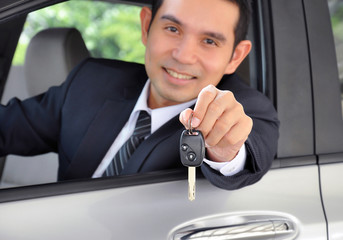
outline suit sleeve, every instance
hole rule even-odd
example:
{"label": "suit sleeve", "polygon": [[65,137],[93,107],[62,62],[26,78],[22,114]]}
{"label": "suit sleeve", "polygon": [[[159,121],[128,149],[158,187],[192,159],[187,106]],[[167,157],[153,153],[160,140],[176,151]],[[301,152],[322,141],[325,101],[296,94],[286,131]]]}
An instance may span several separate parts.
{"label": "suit sleeve", "polygon": [[[21,101],[16,98],[11,99],[6,106],[0,104],[0,157],[9,154],[14,154],[26,156],[30,156],[50,152],[57,152],[60,126],[61,111],[71,80],[67,81],[58,87],[51,87],[47,92],[23,101]],[[72,79],[79,68],[75,68],[68,77]]]}
{"label": "suit sleeve", "polygon": [[238,189],[255,183],[263,177],[270,168],[277,151],[277,143],[279,135],[279,123],[276,112],[271,102],[262,94],[252,89],[245,87],[233,87],[232,90],[236,98],[243,106],[246,114],[253,119],[253,128],[246,142],[245,142],[247,149],[247,157],[245,166],[243,170],[232,176],[224,176],[216,170],[214,170],[206,164],[202,165],[201,169],[206,178],[213,184],[218,187],[229,190]]}

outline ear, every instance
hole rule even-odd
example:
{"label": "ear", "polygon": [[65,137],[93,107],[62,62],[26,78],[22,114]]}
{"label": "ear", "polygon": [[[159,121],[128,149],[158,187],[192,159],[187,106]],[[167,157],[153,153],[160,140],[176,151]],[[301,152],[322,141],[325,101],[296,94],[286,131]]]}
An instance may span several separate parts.
{"label": "ear", "polygon": [[238,44],[234,50],[232,57],[226,68],[225,73],[227,74],[231,74],[235,72],[238,67],[245,58],[249,53],[251,49],[252,45],[251,41],[247,40],[243,40]]}
{"label": "ear", "polygon": [[142,37],[142,41],[145,46],[146,46],[148,34],[150,23],[152,15],[151,9],[147,7],[143,7],[140,13],[141,27]]}

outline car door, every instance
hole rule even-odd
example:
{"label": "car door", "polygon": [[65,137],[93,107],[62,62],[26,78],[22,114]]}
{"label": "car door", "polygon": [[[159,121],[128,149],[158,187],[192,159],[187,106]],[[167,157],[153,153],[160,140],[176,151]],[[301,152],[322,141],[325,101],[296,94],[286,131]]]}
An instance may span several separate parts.
{"label": "car door", "polygon": [[[251,84],[264,93],[275,103],[281,123],[278,152],[272,168],[258,183],[235,191],[230,191],[219,189],[200,176],[197,181],[196,200],[190,203],[187,198],[186,170],[169,170],[131,176],[122,176],[115,178],[64,182],[0,190],[0,239],[188,239],[327,239],[327,226],[323,208],[321,191],[325,184],[320,185],[320,178],[334,164],[319,165],[333,149],[319,149],[321,124],[318,119],[323,117],[317,102],[315,82],[315,69],[311,42],[308,10],[313,1],[291,0],[256,0],[254,3],[253,40],[255,48],[249,58]],[[328,135],[338,139],[338,133],[331,131]],[[338,142],[330,147],[343,146]],[[332,124],[330,118],[326,117],[327,123]],[[320,3],[325,0],[315,0]]]}

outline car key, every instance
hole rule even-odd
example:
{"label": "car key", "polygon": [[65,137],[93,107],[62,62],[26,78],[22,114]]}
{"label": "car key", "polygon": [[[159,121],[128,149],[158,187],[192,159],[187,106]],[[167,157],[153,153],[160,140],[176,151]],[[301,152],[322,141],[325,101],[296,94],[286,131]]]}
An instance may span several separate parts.
{"label": "car key", "polygon": [[188,167],[188,197],[191,202],[195,199],[195,191],[196,171],[196,167],[199,167],[202,163],[205,156],[205,152],[204,139],[202,134],[200,131],[192,129],[191,124],[193,114],[192,112],[188,125],[188,129],[184,130],[181,135],[180,142],[180,153],[181,161],[184,166]]}

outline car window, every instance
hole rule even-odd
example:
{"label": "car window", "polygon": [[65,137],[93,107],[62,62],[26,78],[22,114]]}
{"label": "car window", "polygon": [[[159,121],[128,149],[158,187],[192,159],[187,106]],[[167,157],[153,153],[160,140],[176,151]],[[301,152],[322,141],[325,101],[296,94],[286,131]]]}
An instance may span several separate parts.
{"label": "car window", "polygon": [[[26,50],[32,38],[39,32],[47,28],[64,27],[72,27],[79,30],[92,57],[100,58],[115,59],[133,62],[143,63],[145,49],[141,41],[141,35],[139,14],[141,7],[132,5],[107,3],[109,2],[73,0],[47,7],[33,12],[28,15],[12,62],[12,66],[9,79],[20,80],[23,73],[15,75],[11,73],[15,73],[24,63]],[[265,88],[256,82],[261,81],[259,67],[257,59],[262,58],[262,54],[257,54],[261,50],[258,44],[260,37],[251,28],[248,37],[252,37],[254,48],[248,59],[243,65],[239,74],[246,75],[252,79],[250,84],[260,90]],[[33,165],[31,161],[25,161],[28,165],[27,169],[22,163],[24,160],[14,156],[18,161],[11,159],[7,156],[6,161],[6,165],[2,179],[8,176],[22,176],[22,174],[13,175],[11,171],[6,171],[12,166],[13,171],[17,171],[18,164],[28,174],[28,169]],[[51,171],[44,170],[48,177],[43,179],[40,174],[36,174],[34,168],[28,175],[38,177],[30,180],[33,184],[40,183],[53,182],[56,177],[47,173],[50,172],[56,173],[57,157],[55,153],[53,160],[48,161],[53,163],[52,169],[48,166]],[[27,92],[21,95],[16,93],[12,94],[5,91],[2,102],[6,104],[11,97],[16,96],[20,99],[24,99],[28,97]],[[8,80],[6,84],[8,88],[17,91],[23,89],[26,83],[22,83],[10,85]],[[47,156],[42,156],[41,160],[46,162]],[[25,181],[19,185],[28,185],[29,181]],[[17,179],[13,180],[11,178],[11,182],[18,183]],[[256,69],[250,73],[250,69]],[[252,25],[253,29],[258,26]],[[40,159],[37,165],[40,166]],[[258,17],[256,12],[254,17]],[[59,78],[63,80],[66,78]]]}
{"label": "car window", "polygon": [[140,40],[140,25],[139,14],[141,7],[132,5],[118,4],[96,1],[78,1],[70,1],[58,4],[30,13],[28,16],[15,53],[12,65],[23,65],[25,56],[26,49],[32,37],[40,31],[47,28],[62,27],[73,27],[79,30],[92,57],[116,59],[144,63],[144,47]]}
{"label": "car window", "polygon": [[343,111],[343,0],[328,0],[331,17],[331,19],[333,31],[335,43],[337,60],[339,74],[340,86],[342,101],[342,113]]}

